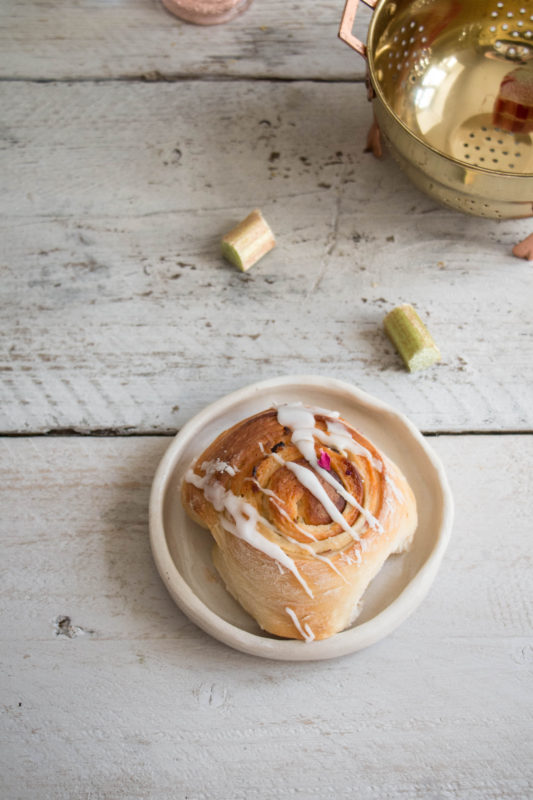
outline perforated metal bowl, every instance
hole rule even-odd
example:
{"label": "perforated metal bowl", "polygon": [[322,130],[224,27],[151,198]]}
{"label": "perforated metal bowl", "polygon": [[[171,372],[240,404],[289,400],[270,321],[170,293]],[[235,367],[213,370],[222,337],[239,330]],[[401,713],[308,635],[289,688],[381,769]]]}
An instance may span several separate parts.
{"label": "perforated metal bowl", "polygon": [[442,203],[468,213],[486,217],[509,218],[533,216],[533,0],[362,0],[374,10],[366,46],[351,33],[359,0],[347,0],[339,33],[340,37],[367,60],[371,95],[377,120],[386,143],[399,164],[418,187]]}

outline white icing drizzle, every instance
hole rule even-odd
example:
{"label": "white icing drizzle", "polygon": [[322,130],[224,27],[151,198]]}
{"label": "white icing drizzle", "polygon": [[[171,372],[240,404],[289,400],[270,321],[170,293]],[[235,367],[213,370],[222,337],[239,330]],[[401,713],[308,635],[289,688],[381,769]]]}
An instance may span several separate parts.
{"label": "white icing drizzle", "polygon": [[388,512],[392,512],[394,509],[394,504],[393,504],[391,496],[389,494],[385,494],[384,497],[384,503],[386,508]]}
{"label": "white icing drizzle", "polygon": [[[316,428],[315,413],[326,414],[330,416],[338,416],[338,412],[326,412],[322,409],[306,408],[298,403],[278,407],[277,414],[279,424],[290,429],[292,433],[292,441],[302,455],[314,469],[327,482],[351,505],[361,513],[369,525],[381,532],[383,528],[377,519],[366,509],[331,475],[329,471],[319,466],[316,456],[314,440],[315,436],[324,442],[323,432]],[[334,505],[323,488],[315,475],[304,468],[291,462],[286,462],[285,466],[292,470],[300,481],[322,504],[332,519],[338,522],[357,542],[360,538]],[[341,423],[335,422],[330,425],[335,426],[332,441],[339,443],[340,439],[356,446],[345,427]],[[366,449],[360,448],[372,459],[371,455]]]}
{"label": "white icing drizzle", "polygon": [[317,541],[316,537],[296,524],[282,506],[282,500],[272,491],[264,487],[254,478],[247,478],[252,482],[266,495],[272,498],[280,514],[295,526],[298,531],[313,541]]}
{"label": "white icing drizzle", "polygon": [[[322,476],[346,501],[360,512],[370,526],[381,532],[383,529],[379,521],[352,496],[328,471],[319,466],[317,461],[316,469]],[[356,541],[360,540],[359,535],[350,527],[349,532]]]}
{"label": "white icing drizzle", "polygon": [[213,471],[220,473],[224,472],[228,474],[232,477],[237,474],[238,470],[231,465],[225,462],[220,459],[217,459],[212,463],[213,467]]}
{"label": "white icing drizzle", "polygon": [[317,500],[321,503],[331,518],[333,520],[339,523],[343,529],[356,539],[356,535],[349,524],[330,498],[315,474],[302,465],[291,462],[286,462],[285,465],[297,478],[300,483],[314,495]]}
{"label": "white icing drizzle", "polygon": [[[274,501],[279,512],[294,525],[295,528],[304,535],[316,542],[318,540],[312,535],[296,524],[282,506],[282,501],[274,492],[261,486],[259,482],[253,478],[249,478],[264,494],[271,497]],[[325,563],[342,578],[345,583],[349,583],[342,573],[333,563],[329,558],[315,552],[311,545],[301,542],[286,534],[286,539],[297,546],[309,552],[312,556]]]}
{"label": "white icing drizzle", "polygon": [[330,558],[321,554],[317,553],[313,550],[312,546],[305,543],[300,542],[292,537],[286,535],[287,540],[310,553],[312,556],[325,563],[337,574],[340,576],[345,583],[349,583],[343,574],[333,563]]}
{"label": "white icing drizzle", "polygon": [[316,461],[314,444],[315,420],[314,410],[312,409],[303,407],[301,403],[289,404],[278,407],[277,414],[278,421],[281,426],[288,427],[292,432],[292,441],[306,460],[312,464]]}
{"label": "white icing drizzle", "polygon": [[285,611],[290,617],[293,623],[300,634],[303,638],[306,643],[312,642],[315,638],[314,634],[308,623],[305,623],[303,628],[294,611],[290,607],[285,607]]}
{"label": "white icing drizzle", "polygon": [[[383,462],[379,459],[374,457],[370,451],[359,443],[354,441],[348,430],[340,421],[334,422],[327,420],[328,435],[327,436],[327,443],[340,450],[344,450],[357,456],[361,456],[368,460],[377,471],[381,473],[383,468]],[[317,430],[318,438],[322,438],[321,436],[324,432]]]}
{"label": "white icing drizzle", "polygon": [[[330,518],[334,512],[340,514],[321,485],[315,475],[304,467],[293,462],[286,462],[276,453],[270,454],[277,462],[281,466],[287,467],[294,473],[302,485],[310,491],[324,506],[329,512],[331,509]],[[354,498],[325,470],[320,467],[315,456],[315,469],[319,472],[324,473],[325,478],[336,490],[340,494],[348,501],[352,500],[354,505],[364,512]],[[343,528],[353,537],[355,541],[359,541],[359,536],[346,522],[344,518],[341,514],[342,522],[338,520]]]}
{"label": "white icing drizzle", "polygon": [[385,474],[385,480],[386,484],[390,489],[396,500],[400,503],[404,501],[404,497],[402,493],[398,488],[396,484],[390,477],[388,474]]}
{"label": "white icing drizzle", "polygon": [[[381,472],[383,467],[382,461],[374,457],[370,451],[359,443],[354,441],[350,433],[342,422],[338,420],[339,412],[314,407],[304,408],[301,403],[296,403],[278,407],[278,421],[283,425],[293,430],[293,441],[300,450],[296,439],[303,434],[301,429],[312,428],[312,435],[325,444],[344,452],[348,451],[354,455],[362,456],[368,460],[377,471]],[[333,419],[326,419],[327,432],[315,427],[315,417],[316,413]],[[304,439],[309,439],[304,430]]]}
{"label": "white icing drizzle", "polygon": [[[185,475],[185,480],[195,486],[203,492],[206,498],[220,515],[220,522],[226,530],[249,544],[284,566],[293,573],[308,595],[313,599],[314,595],[303,577],[299,572],[293,559],[288,556],[279,545],[271,541],[261,534],[258,529],[259,521],[266,527],[273,529],[269,522],[260,516],[256,509],[250,504],[230,491],[225,490],[221,483],[211,480],[216,469],[213,462],[201,465],[205,472],[203,477],[196,474],[191,467]],[[233,524],[222,515],[224,511],[228,512],[233,519]]]}
{"label": "white icing drizzle", "polygon": [[302,409],[305,411],[311,412],[313,415],[317,414],[334,418],[339,418],[341,414],[337,411],[334,411],[316,406],[304,406],[300,400],[292,403],[272,403],[272,406],[277,409]]}

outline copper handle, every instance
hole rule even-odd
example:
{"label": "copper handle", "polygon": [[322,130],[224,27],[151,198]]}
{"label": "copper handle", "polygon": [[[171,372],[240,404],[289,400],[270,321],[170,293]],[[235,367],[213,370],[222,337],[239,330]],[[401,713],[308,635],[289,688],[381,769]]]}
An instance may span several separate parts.
{"label": "copper handle", "polygon": [[[355,17],[359,0],[346,0],[345,7],[342,16],[338,36],[346,43],[362,56],[367,59],[367,50],[365,44],[359,39],[353,35],[352,30],[354,25]],[[374,9],[377,4],[378,0],[361,0],[369,7]]]}

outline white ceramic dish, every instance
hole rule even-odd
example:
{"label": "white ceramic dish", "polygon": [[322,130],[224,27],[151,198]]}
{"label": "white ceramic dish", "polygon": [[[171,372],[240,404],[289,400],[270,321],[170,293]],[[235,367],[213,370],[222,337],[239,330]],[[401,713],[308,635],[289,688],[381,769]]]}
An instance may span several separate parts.
{"label": "white ceramic dish", "polygon": [[[243,652],[272,659],[305,661],[331,658],[357,651],[385,637],[412,613],[427,593],[436,575],[450,535],[453,515],[453,502],[442,465],[416,428],[402,415],[380,401],[344,382],[315,376],[288,376],[253,384],[216,401],[189,421],[171,443],[156,472],[150,497],[150,538],[155,564],[173,599],[190,619],[212,636]],[[180,483],[186,469],[218,434],[235,423],[276,403],[296,401],[335,410],[394,460],[405,474],[417,499],[419,524],[411,549],[407,553],[390,557],[363,597],[363,609],[352,627],[328,639],[309,643],[281,639],[264,632],[227,592],[211,562],[211,536],[188,518],[180,502]]]}

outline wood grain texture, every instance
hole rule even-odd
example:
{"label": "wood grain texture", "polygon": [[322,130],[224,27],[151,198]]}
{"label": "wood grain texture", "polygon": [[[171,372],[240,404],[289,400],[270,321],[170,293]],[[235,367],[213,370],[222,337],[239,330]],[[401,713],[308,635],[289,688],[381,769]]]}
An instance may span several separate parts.
{"label": "wood grain texture", "polygon": [[[440,207],[412,187],[390,159],[379,162],[362,150],[370,113],[363,87],[344,84],[241,82],[195,82],[179,84],[3,84],[0,89],[5,114],[0,264],[2,292],[0,431],[21,432],[74,428],[80,430],[173,431],[208,402],[255,380],[280,374],[317,373],[348,380],[398,407],[425,431],[532,430],[533,416],[529,390],[533,377],[533,321],[530,311],[533,272],[529,263],[510,256],[511,245],[529,231],[530,221],[497,222],[468,217]],[[415,376],[407,374],[382,330],[382,318],[393,306],[406,301],[416,305],[443,351],[443,364]],[[219,257],[219,237],[258,205],[279,239],[277,248],[247,274],[239,273]]]}
{"label": "wood grain texture", "polygon": [[533,789],[530,751],[532,644],[530,517],[531,477],[524,465],[531,459],[533,436],[444,436],[430,440],[446,466],[458,506],[454,534],[435,585],[421,607],[393,635],[368,650],[331,662],[285,664],[246,657],[215,641],[187,621],[168,596],[152,564],[147,535],[147,505],[151,476],[170,439],[162,437],[110,438],[49,437],[0,440],[0,503],[2,507],[2,701],[1,794],[10,800],[164,798],[171,796],[193,800],[265,800],[276,797],[383,799],[426,798],[483,800],[526,799]]}
{"label": "wood grain texture", "polygon": [[[207,403],[254,380],[289,373],[318,373],[347,380],[391,403],[426,431],[533,431],[532,265],[511,257],[511,246],[531,232],[531,221],[489,222],[442,209],[409,185],[390,158],[380,163],[362,152],[371,112],[363,85],[364,62],[336,38],[343,0],[310,3],[258,0],[232,24],[206,29],[185,24],[165,12],[158,0],[32,0],[23,4],[0,0],[0,167],[4,184],[0,200],[0,433],[27,433],[63,429],[157,433],[175,430]],[[167,595],[150,557],[147,526],[148,489],[169,437],[0,437],[1,715],[0,724],[0,796],[14,800],[168,800],[269,800],[274,797],[347,800],[525,800],[533,795],[531,759],[532,585],[530,534],[532,435],[432,437],[449,474],[457,506],[454,536],[435,585],[418,611],[387,639],[370,649],[331,663],[285,664],[246,657],[209,638],[185,618]],[[414,302],[443,351],[443,363],[421,375],[408,376],[382,330],[382,318],[394,305]],[[244,276],[219,257],[219,237],[256,206],[261,208],[277,235],[278,247]],[[361,4],[355,33],[364,38],[370,14]]]}
{"label": "wood grain texture", "polygon": [[[342,0],[328,0],[313,4],[283,0],[256,0],[246,12],[228,24],[206,28],[187,24],[168,13],[158,0],[56,0],[32,0],[23,4],[2,0],[0,4],[0,77],[32,79],[143,78],[150,80],[190,77],[250,77],[328,79],[350,80],[364,78],[365,62],[337,37],[343,5]],[[362,3],[354,26],[356,35],[365,38],[370,12]]]}

